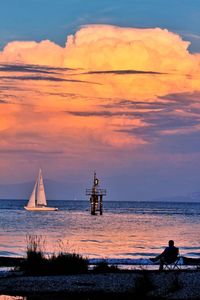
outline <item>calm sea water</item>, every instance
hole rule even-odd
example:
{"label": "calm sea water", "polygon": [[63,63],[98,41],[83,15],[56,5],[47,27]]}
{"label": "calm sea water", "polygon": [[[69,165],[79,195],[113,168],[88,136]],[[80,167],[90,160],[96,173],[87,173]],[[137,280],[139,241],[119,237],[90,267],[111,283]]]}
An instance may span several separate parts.
{"label": "calm sea water", "polygon": [[25,254],[28,235],[36,235],[41,236],[45,241],[44,250],[49,253],[60,251],[75,251],[89,258],[96,259],[102,258],[115,259],[120,259],[136,261],[154,256],[161,252],[166,245],[169,239],[174,239],[176,244],[180,249],[182,255],[190,257],[200,257],[200,203],[172,203],[150,202],[104,202],[104,215],[90,216],[89,203],[85,201],[49,201],[49,206],[56,206],[60,210],[53,212],[30,212],[23,209],[27,201],[11,200],[0,200],[0,256],[20,256]]}

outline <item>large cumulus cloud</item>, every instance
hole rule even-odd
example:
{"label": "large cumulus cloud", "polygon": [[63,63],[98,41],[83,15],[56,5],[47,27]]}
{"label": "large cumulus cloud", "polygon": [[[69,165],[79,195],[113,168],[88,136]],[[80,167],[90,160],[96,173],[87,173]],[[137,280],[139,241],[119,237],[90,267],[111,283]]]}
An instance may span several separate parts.
{"label": "large cumulus cloud", "polygon": [[[40,162],[53,174],[56,169],[62,170],[63,174],[76,172],[85,176],[85,170],[104,167],[113,171],[118,169],[135,166],[136,162],[157,160],[164,161],[171,159],[171,154],[177,160],[179,153],[191,156],[199,144],[195,141],[199,138],[200,126],[200,101],[199,54],[191,54],[188,49],[189,43],[176,34],[163,29],[146,29],[124,28],[106,25],[83,26],[75,35],[68,36],[65,48],[47,40],[39,42],[31,41],[15,41],[8,44],[0,54],[0,141],[1,153],[0,164],[6,171],[11,164],[16,171],[23,166],[25,175],[27,167],[32,175],[32,165],[36,165]],[[175,146],[176,140],[180,142],[181,148]],[[51,156],[53,164],[48,164]],[[46,161],[44,153],[48,153]]]}
{"label": "large cumulus cloud", "polygon": [[189,54],[188,50],[189,42],[183,41],[180,36],[165,29],[164,30],[159,28],[151,29],[122,28],[114,26],[101,25],[85,26],[73,36],[69,36],[66,45],[65,54],[65,61],[64,63],[71,67],[81,67],[86,69],[107,70],[126,70],[131,69],[152,71],[171,72],[175,70],[187,72],[194,71],[196,68],[199,62],[198,58],[194,55]]}
{"label": "large cumulus cloud", "polygon": [[49,65],[59,67],[82,68],[88,70],[138,70],[147,71],[170,72],[179,71],[177,72],[191,73],[196,72],[199,68],[199,55],[189,53],[188,48],[190,43],[182,40],[180,36],[165,29],[156,28],[148,29],[125,28],[108,25],[89,25],[83,27],[74,35],[68,36],[65,47],[61,47],[48,40],[39,42],[29,41],[15,41],[8,44],[0,54],[0,62],[18,62],[36,64]]}

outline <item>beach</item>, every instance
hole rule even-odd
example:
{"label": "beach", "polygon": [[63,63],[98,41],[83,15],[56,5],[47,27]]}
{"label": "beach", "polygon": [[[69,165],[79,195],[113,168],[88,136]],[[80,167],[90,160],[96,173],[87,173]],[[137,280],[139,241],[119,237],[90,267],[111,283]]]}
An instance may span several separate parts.
{"label": "beach", "polygon": [[62,297],[90,297],[91,299],[104,296],[102,297],[124,298],[136,296],[141,299],[199,299],[200,289],[200,272],[196,270],[166,271],[161,272],[155,271],[140,270],[138,271],[126,271],[118,273],[111,273],[93,274],[95,273],[77,275],[57,276],[38,276],[30,277],[17,274],[11,274],[6,277],[0,279],[0,294],[5,295],[18,295],[30,297],[34,295],[36,297],[48,295],[55,298],[53,299],[59,299]]}

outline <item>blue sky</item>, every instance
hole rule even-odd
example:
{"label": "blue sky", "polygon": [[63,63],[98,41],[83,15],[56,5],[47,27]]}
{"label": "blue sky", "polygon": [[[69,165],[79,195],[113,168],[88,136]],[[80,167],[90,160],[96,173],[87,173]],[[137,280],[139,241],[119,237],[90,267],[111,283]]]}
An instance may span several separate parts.
{"label": "blue sky", "polygon": [[122,26],[139,27],[157,27],[166,28],[172,31],[179,33],[184,39],[192,41],[191,51],[199,51],[200,47],[200,0],[128,0],[124,1],[112,0],[55,0],[1,0],[0,21],[0,45],[1,49],[7,42],[14,40],[38,40],[49,39],[63,46],[67,35],[74,32],[81,26],[85,24],[97,23],[110,24]]}

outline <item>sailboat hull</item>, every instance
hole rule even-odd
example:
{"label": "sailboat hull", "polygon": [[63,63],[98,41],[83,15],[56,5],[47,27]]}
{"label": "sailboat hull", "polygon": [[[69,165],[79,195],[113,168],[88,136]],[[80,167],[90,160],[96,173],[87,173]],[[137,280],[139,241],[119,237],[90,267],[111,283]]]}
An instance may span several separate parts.
{"label": "sailboat hull", "polygon": [[25,209],[29,211],[57,211],[58,209],[59,208],[51,207],[44,207],[46,206],[42,207],[43,206],[39,207],[32,207],[24,206]]}

